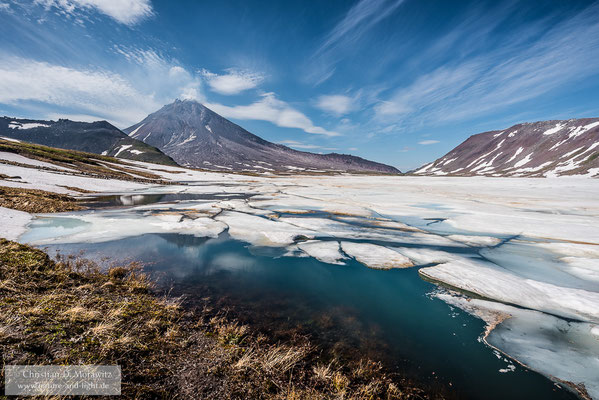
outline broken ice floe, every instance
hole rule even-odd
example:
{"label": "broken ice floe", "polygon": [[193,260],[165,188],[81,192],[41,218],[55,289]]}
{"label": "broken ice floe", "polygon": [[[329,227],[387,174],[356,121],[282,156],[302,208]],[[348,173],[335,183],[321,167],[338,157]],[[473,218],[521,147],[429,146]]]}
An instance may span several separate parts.
{"label": "broken ice floe", "polygon": [[413,267],[413,265],[409,258],[397,252],[386,247],[368,243],[360,243],[344,241],[341,243],[341,247],[344,253],[354,258],[359,262],[371,268],[380,269],[403,268]]}
{"label": "broken ice floe", "polygon": [[586,290],[570,288],[524,278],[515,274],[492,263],[463,258],[431,267],[423,268],[419,272],[427,278],[447,284],[458,289],[500,302],[519,305],[528,308],[568,318],[584,321],[592,321],[599,322],[599,293]]}
{"label": "broken ice floe", "polygon": [[566,383],[574,390],[584,395],[586,391],[592,398],[599,398],[599,381],[596,376],[599,369],[599,341],[594,332],[598,326],[589,323],[568,321],[543,313],[531,310],[526,310],[498,303],[476,299],[468,299],[461,296],[444,293],[435,295],[451,305],[458,307],[487,322],[488,328],[484,338],[486,342],[521,363],[561,383]]}
{"label": "broken ice floe", "polygon": [[344,261],[347,257],[340,252],[340,244],[336,241],[307,241],[297,245],[298,248],[310,256],[319,260],[320,261],[331,264],[344,265]]}

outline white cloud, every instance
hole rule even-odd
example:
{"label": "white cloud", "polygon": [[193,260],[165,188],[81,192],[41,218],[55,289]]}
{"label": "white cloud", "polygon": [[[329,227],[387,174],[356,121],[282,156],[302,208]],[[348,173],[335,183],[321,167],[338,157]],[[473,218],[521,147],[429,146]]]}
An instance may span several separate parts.
{"label": "white cloud", "polygon": [[36,0],[35,2],[48,8],[55,7],[61,10],[63,14],[75,15],[79,11],[85,11],[94,10],[110,17],[121,23],[128,25],[133,25],[154,14],[150,0]]}
{"label": "white cloud", "polygon": [[46,103],[65,108],[71,108],[85,111],[80,113],[94,115],[120,123],[142,119],[149,110],[155,109],[158,105],[151,96],[144,95],[137,90],[126,80],[118,74],[99,70],[80,70],[22,58],[0,57],[0,103],[15,104],[30,101]]}
{"label": "white cloud", "polygon": [[326,130],[321,127],[315,126],[311,120],[304,114],[293,108],[287,103],[276,98],[274,93],[264,93],[259,101],[249,105],[237,106],[227,106],[215,103],[208,103],[206,106],[224,117],[245,120],[261,120],[270,122],[281,127],[301,129],[308,133],[330,136],[338,136],[340,133]]}
{"label": "white cloud", "polygon": [[139,65],[130,65],[125,72],[130,75],[126,75],[99,69],[80,69],[52,64],[36,60],[7,56],[0,53],[0,103],[14,105],[31,110],[39,114],[41,109],[46,110],[45,115],[56,117],[67,114],[95,120],[105,119],[121,128],[124,128],[138,122],[148,114],[177,98],[203,100],[201,93],[201,79],[178,65],[173,65],[153,52],[144,52],[145,56],[139,55]]}
{"label": "white cloud", "polygon": [[79,114],[61,113],[57,113],[51,112],[47,114],[42,118],[48,120],[69,119],[73,121],[89,122],[93,122],[98,121],[106,119],[101,116],[90,114]]}
{"label": "white cloud", "polygon": [[435,144],[440,142],[437,140],[422,140],[424,141],[419,141],[418,144],[423,145],[430,145]]}
{"label": "white cloud", "polygon": [[307,150],[316,149],[329,151],[333,151],[337,150],[336,148],[326,147],[321,146],[312,144],[308,144],[301,142],[293,140],[284,140],[277,143],[281,144],[286,145],[286,146],[298,149]]}
{"label": "white cloud", "polygon": [[355,100],[351,97],[343,95],[323,95],[318,98],[316,103],[316,107],[326,112],[339,116],[346,114],[351,111],[355,108]]}
{"label": "white cloud", "polygon": [[203,69],[201,72],[212,91],[226,95],[230,95],[237,94],[243,91],[254,88],[261,84],[264,78],[261,74],[237,69],[226,69],[227,74],[219,75]]}
{"label": "white cloud", "polygon": [[320,149],[320,146],[311,144],[307,144],[300,142],[292,140],[282,140],[284,141],[280,141],[277,143],[282,144],[291,147],[302,149]]}

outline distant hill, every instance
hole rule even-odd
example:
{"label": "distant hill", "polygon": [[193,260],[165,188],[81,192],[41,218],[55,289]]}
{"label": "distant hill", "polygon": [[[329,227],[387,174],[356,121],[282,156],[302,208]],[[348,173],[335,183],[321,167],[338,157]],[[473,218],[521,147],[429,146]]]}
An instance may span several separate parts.
{"label": "distant hill", "polygon": [[581,119],[556,120],[517,124],[505,130],[480,133],[472,136],[444,156],[418,169],[413,173],[420,175],[487,176],[505,176],[520,177],[524,176],[543,177],[551,177],[567,175],[576,175],[599,176],[599,118],[585,118]]}
{"label": "distant hill", "polygon": [[169,165],[177,165],[174,161],[156,148],[130,137],[116,127],[105,121],[100,121],[88,123],[72,121],[65,119],[61,119],[57,121],[50,121],[12,118],[6,116],[0,119],[0,136],[43,145],[65,149],[82,151],[133,160]]}
{"label": "distant hill", "polygon": [[317,154],[294,150],[282,145],[269,142],[255,135],[217,114],[196,101],[178,100],[153,113],[140,122],[124,130],[132,137],[160,149],[181,165],[222,171],[281,172],[295,173],[306,172],[340,172],[401,173],[397,169],[391,166],[367,160],[356,156],[333,153],[327,154]]}

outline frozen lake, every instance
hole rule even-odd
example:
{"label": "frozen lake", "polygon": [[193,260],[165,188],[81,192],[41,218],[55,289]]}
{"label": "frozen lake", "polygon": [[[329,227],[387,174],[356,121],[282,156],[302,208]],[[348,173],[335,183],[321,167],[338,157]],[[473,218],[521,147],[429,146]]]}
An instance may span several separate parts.
{"label": "frozen lake", "polygon": [[236,177],[178,186],[154,187],[95,200],[97,208],[84,212],[38,216],[20,240],[70,254],[85,251],[90,258],[117,257],[146,262],[165,287],[173,286],[173,293],[231,308],[241,318],[281,336],[293,330],[311,334],[322,346],[346,356],[365,354],[384,360],[388,367],[426,382],[449,386],[467,398],[572,398],[574,394],[555,385],[562,380],[595,398],[599,398],[599,193],[598,181],[583,179],[513,179],[356,177],[244,178]]}

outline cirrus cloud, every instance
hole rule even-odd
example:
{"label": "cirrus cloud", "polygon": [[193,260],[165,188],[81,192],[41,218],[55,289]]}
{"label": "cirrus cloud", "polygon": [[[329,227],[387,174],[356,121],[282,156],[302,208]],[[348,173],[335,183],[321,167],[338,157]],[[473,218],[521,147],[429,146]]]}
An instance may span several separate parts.
{"label": "cirrus cloud", "polygon": [[153,15],[153,9],[150,0],[36,0],[35,3],[42,5],[48,9],[53,7],[59,9],[63,14],[72,15],[76,15],[76,12],[94,10],[104,14],[125,25],[134,25]]}

